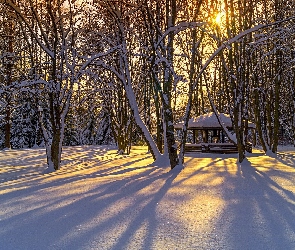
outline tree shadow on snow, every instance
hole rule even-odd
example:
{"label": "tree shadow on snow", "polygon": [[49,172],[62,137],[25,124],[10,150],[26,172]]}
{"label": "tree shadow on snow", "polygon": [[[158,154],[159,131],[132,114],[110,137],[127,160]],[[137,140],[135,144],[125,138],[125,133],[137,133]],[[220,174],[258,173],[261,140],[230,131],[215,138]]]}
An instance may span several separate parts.
{"label": "tree shadow on snow", "polygon": [[[287,186],[295,178],[294,171],[280,171],[280,169],[267,169],[267,171],[260,171],[247,159],[233,170],[230,156],[210,159],[212,160],[187,158],[186,165],[190,166],[181,173],[181,178],[177,179],[179,170],[172,171],[143,164],[149,156],[144,155],[140,158],[130,158],[102,159],[84,166],[81,171],[76,168],[62,170],[58,172],[32,178],[28,176],[21,179],[4,182],[0,187],[10,191],[1,195],[0,220],[0,249],[12,250],[23,249],[107,249],[111,250],[130,249],[155,249],[155,237],[159,237],[158,231],[166,218],[178,220],[162,213],[158,215],[158,205],[162,205],[161,212],[166,208],[163,200],[176,204],[181,209],[181,199],[191,199],[184,196],[192,191],[201,194],[212,195],[207,191],[212,191],[213,195],[220,195],[224,201],[225,206],[213,227],[211,237],[215,233],[219,236],[214,238],[215,247],[209,249],[287,249],[295,249],[295,203],[294,186]],[[185,231],[181,221],[176,221],[175,225],[161,228],[167,231],[175,226],[178,233],[194,233]],[[169,193],[175,185],[186,190],[183,194]],[[92,157],[96,154],[94,150],[89,153]],[[214,182],[218,177],[223,182]],[[78,160],[79,154],[72,159]],[[199,245],[201,249],[206,247]],[[281,179],[286,180],[283,184]]]}
{"label": "tree shadow on snow", "polygon": [[[233,249],[295,249],[295,196],[293,192],[287,189],[277,181],[281,177],[285,178],[285,174],[280,175],[280,171],[274,170],[270,170],[266,172],[260,171],[256,168],[252,166],[251,162],[245,159],[243,163],[238,165],[240,174],[236,178],[232,178],[225,180],[229,182],[223,193],[224,198],[227,202],[227,206],[225,211],[218,223],[217,227],[224,228],[225,234]],[[293,178],[295,177],[293,172]]]}
{"label": "tree shadow on snow", "polygon": [[[134,240],[134,236],[146,223],[147,227],[144,233],[144,238],[138,239],[145,249],[151,249],[154,234],[154,230],[157,226],[156,211],[157,205],[170,187],[178,172],[164,170],[159,168],[142,166],[126,168],[131,165],[130,161],[116,166],[108,173],[102,173],[100,169],[88,175],[73,175],[67,178],[62,178],[49,182],[42,182],[52,176],[63,173],[54,173],[35,179],[26,178],[18,184],[12,184],[13,188],[26,185],[25,190],[14,190],[2,197],[3,206],[10,207],[26,206],[23,210],[12,209],[11,215],[0,220],[0,249],[5,246],[6,250],[15,249],[128,249],[128,244]],[[99,184],[92,186],[80,193],[74,190],[83,185],[83,180],[88,178],[97,180]],[[61,188],[72,184],[73,192],[68,191],[64,194]],[[140,159],[132,161],[138,163]],[[52,192],[52,196],[45,197]],[[26,198],[24,194],[30,194]],[[55,192],[60,192],[60,196]],[[134,172],[130,175],[125,175]]]}
{"label": "tree shadow on snow", "polygon": [[293,151],[293,153],[289,152],[279,152],[275,155],[275,159],[282,163],[283,164],[293,168],[295,168],[295,156]]}

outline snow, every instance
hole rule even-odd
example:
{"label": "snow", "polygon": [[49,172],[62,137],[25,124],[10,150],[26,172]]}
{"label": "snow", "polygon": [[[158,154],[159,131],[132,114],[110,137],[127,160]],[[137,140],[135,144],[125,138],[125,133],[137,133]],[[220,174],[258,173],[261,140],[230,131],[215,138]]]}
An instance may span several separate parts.
{"label": "snow", "polygon": [[0,248],[5,250],[48,249],[169,249],[295,249],[295,147],[282,147],[276,157],[271,157],[256,148],[242,164],[236,162],[237,154],[224,155],[220,154],[188,153],[185,158],[185,167],[170,171],[169,167],[155,166],[151,155],[147,153],[147,147],[134,147],[129,156],[116,154],[117,149],[110,146],[81,146],[77,147],[64,147],[61,170],[52,173],[44,174],[46,163],[45,149],[11,150],[0,151]]}
{"label": "snow", "polygon": [[[207,114],[201,115],[195,118],[191,118],[189,121],[188,126],[188,128],[219,128],[221,127],[216,116],[214,112],[210,112]],[[225,126],[226,127],[232,127],[232,122],[230,116],[226,114],[222,113],[219,114],[222,122]],[[183,126],[183,122],[182,122],[175,124],[174,128],[175,127],[177,129],[181,129]],[[252,123],[250,121],[248,126],[251,128],[255,128],[255,125]]]}

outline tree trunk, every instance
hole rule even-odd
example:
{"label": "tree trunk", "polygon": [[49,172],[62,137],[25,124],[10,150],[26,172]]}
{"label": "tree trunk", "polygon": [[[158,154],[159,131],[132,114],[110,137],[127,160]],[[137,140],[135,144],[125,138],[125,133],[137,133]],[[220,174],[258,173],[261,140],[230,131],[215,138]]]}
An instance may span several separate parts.
{"label": "tree trunk", "polygon": [[8,93],[6,99],[6,111],[4,131],[5,131],[5,140],[4,144],[5,148],[10,149],[11,147],[11,114],[11,102],[10,93]]}
{"label": "tree trunk", "polygon": [[164,126],[166,126],[166,132],[167,148],[170,162],[171,168],[172,170],[178,163],[177,146],[175,140],[174,134],[173,115],[171,107],[168,105],[163,104],[164,112]]}
{"label": "tree trunk", "polygon": [[[173,80],[173,76],[171,70],[173,66],[174,50],[174,33],[170,32],[168,35],[167,50],[166,49],[167,55],[167,62],[164,63],[164,77],[162,102],[163,107],[164,125],[166,129],[164,130],[166,134],[166,142],[170,163],[172,170],[178,163],[177,146],[175,142],[174,131],[173,111],[171,105],[171,95]],[[167,30],[175,25],[176,13],[176,0],[166,0],[166,14]]]}
{"label": "tree trunk", "polygon": [[275,87],[274,100],[274,122],[273,120],[274,125],[273,134],[274,132],[273,139],[272,152],[275,153],[277,152],[277,149],[279,141],[279,136],[280,116],[280,111],[279,113],[280,105],[280,96],[281,78],[282,76],[281,71],[282,63],[281,61],[283,56],[281,51],[279,50],[276,54],[276,64],[275,69],[276,75],[275,84],[274,89]]}
{"label": "tree trunk", "polygon": [[[187,136],[187,132],[188,124],[192,107],[193,93],[193,85],[195,72],[196,56],[197,49],[196,46],[196,30],[192,30],[192,46],[191,50],[192,52],[190,64],[189,79],[189,91],[188,102],[186,107],[186,111],[184,117],[184,125],[182,130],[182,134],[180,150],[179,155],[179,163],[182,164],[184,163],[184,159],[185,147]],[[203,32],[201,38],[201,40],[203,36]]]}
{"label": "tree trunk", "polygon": [[61,155],[62,151],[61,142],[61,132],[59,127],[58,129],[56,129],[53,135],[51,149],[51,157],[53,164],[53,166],[55,170],[59,170],[61,165]]}
{"label": "tree trunk", "polygon": [[12,99],[12,95],[10,91],[9,87],[12,83],[13,69],[14,61],[13,63],[14,57],[13,53],[14,51],[13,47],[14,45],[14,20],[12,10],[11,11],[10,8],[7,10],[8,14],[7,21],[5,29],[8,40],[8,45],[7,52],[8,52],[5,59],[6,69],[6,84],[7,88],[5,98],[6,103],[5,112],[5,125],[4,129],[5,133],[5,138],[4,147],[10,149],[11,147],[11,117]]}

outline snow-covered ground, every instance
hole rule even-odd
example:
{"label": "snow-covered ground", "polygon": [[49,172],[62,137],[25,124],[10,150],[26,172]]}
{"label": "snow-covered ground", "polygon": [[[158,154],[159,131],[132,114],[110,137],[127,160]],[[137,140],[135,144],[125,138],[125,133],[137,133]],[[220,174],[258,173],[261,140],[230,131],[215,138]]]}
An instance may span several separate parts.
{"label": "snow-covered ground", "polygon": [[91,249],[160,249],[224,249],[228,250],[257,249],[295,249],[295,147],[283,148],[276,157],[266,156],[259,149],[248,155],[243,164],[236,164],[236,154],[227,155],[192,153],[185,155],[186,168],[179,172],[154,166],[151,155],[146,153],[147,149],[143,147],[134,147],[130,156],[118,155],[113,147],[85,146],[81,147],[66,147],[63,151],[62,170],[53,173],[45,174],[46,158],[44,149],[14,150],[0,151],[0,250]]}

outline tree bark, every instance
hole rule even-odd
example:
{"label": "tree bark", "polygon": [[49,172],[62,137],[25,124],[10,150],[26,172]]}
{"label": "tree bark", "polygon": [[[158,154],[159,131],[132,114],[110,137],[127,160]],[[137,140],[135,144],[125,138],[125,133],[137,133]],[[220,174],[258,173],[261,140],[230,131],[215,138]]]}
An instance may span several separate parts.
{"label": "tree bark", "polygon": [[[5,35],[8,39],[8,45],[7,52],[8,52],[5,59],[6,67],[6,88],[7,86],[5,97],[6,104],[5,111],[5,127],[4,125],[5,136],[4,147],[10,149],[11,147],[11,125],[12,123],[11,119],[12,99],[12,95],[10,90],[10,86],[12,83],[13,71],[14,61],[13,63],[14,57],[13,53],[14,51],[14,26],[13,10],[11,10],[9,6],[7,12],[7,21],[5,29],[6,30]],[[12,3],[14,2],[13,0]]]}

